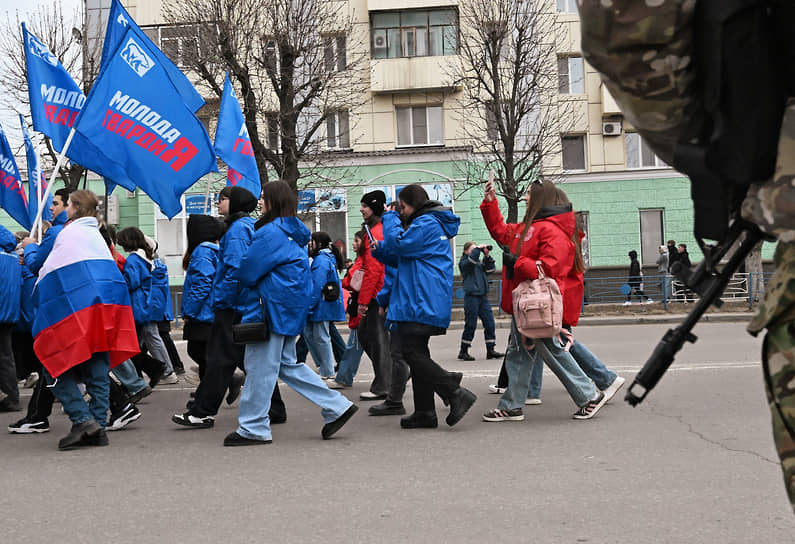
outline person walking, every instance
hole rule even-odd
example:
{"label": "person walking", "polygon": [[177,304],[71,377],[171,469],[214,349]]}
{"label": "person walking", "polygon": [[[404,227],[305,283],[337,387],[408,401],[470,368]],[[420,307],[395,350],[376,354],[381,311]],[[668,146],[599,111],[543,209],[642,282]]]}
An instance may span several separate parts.
{"label": "person walking", "polygon": [[660,277],[660,282],[661,296],[663,300],[667,300],[670,298],[669,273],[669,254],[666,245],[659,245],[659,255],[656,261],[658,274]]}
{"label": "person walking", "polygon": [[386,212],[382,218],[384,240],[380,251],[382,260],[396,268],[397,272],[390,297],[386,318],[391,324],[393,349],[399,351],[410,368],[413,386],[414,413],[401,419],[401,428],[434,428],[438,426],[433,393],[438,394],[451,407],[445,423],[454,427],[477,400],[475,394],[460,385],[461,374],[448,372],[430,357],[429,343],[431,336],[445,334],[451,318],[454,264],[449,241],[457,234],[460,220],[439,202],[430,200],[424,188],[416,183],[403,188],[399,195],[402,220],[395,211]]}
{"label": "person walking", "polygon": [[631,250],[628,254],[630,261],[630,266],[627,283],[628,283],[630,289],[626,296],[626,300],[623,305],[630,305],[632,296],[633,294],[637,294],[642,303],[646,298],[645,303],[653,303],[652,299],[646,296],[643,289],[643,277],[640,264],[637,258],[638,256],[636,250]]}
{"label": "person walking", "polygon": [[266,336],[245,346],[246,385],[240,399],[237,430],[227,435],[224,440],[224,446],[246,446],[267,444],[272,442],[269,413],[272,392],[278,379],[321,408],[324,424],[321,433],[322,439],[330,439],[359,409],[337,391],[329,389],[321,378],[304,364],[297,362],[295,350],[296,338],[305,326],[310,309],[308,302],[312,298],[313,284],[306,248],[310,238],[309,230],[296,216],[297,202],[295,192],[284,181],[273,181],[264,185],[260,203],[263,214],[256,224],[256,230],[251,245],[241,263],[239,281],[246,288],[250,289],[254,296],[245,296],[242,323],[266,322],[269,331]]}
{"label": "person walking", "polygon": [[[311,272],[313,287],[310,298],[310,311],[304,333],[308,348],[323,380],[334,380],[334,357],[330,335],[330,326],[332,322],[345,320],[345,310],[342,302],[339,272],[343,264],[339,250],[334,246],[328,233],[321,231],[312,234],[309,243],[309,252],[311,259]],[[331,299],[331,293],[336,293],[336,298]]]}
{"label": "person walking", "polygon": [[[526,197],[526,213],[522,223],[506,224],[498,207],[493,182],[487,182],[481,211],[488,230],[494,240],[508,249],[507,261],[503,267],[502,309],[513,315],[512,292],[522,281],[539,277],[537,268],[539,261],[547,276],[557,282],[564,300],[564,313],[566,297],[565,280],[574,265],[574,245],[572,238],[575,232],[575,219],[570,205],[558,205],[557,189],[552,182],[532,183]],[[510,337],[505,362],[508,384],[496,408],[483,415],[483,420],[491,422],[524,420],[523,407],[527,399],[536,351],[541,356],[545,364],[556,374],[579,409],[572,415],[576,419],[591,419],[607,401],[605,395],[598,391],[568,351],[564,349],[557,337],[531,339],[533,354],[528,348],[528,344],[518,331],[515,317],[512,317]],[[579,303],[575,309],[579,313]]]}
{"label": "person walking", "polygon": [[2,282],[0,289],[0,391],[6,397],[0,401],[0,412],[12,412],[20,410],[19,399],[20,399],[16,367],[12,344],[12,336],[20,314],[20,300],[22,284],[22,272],[18,256],[15,251],[17,245],[15,236],[7,228],[0,226],[0,278]]}
{"label": "person walking", "polygon": [[[458,265],[463,279],[465,319],[465,325],[462,335],[460,350],[458,356],[458,360],[472,361],[476,358],[468,353],[474,336],[479,317],[483,325],[487,359],[500,359],[505,355],[495,350],[496,339],[494,318],[488,296],[489,291],[488,274],[497,270],[494,259],[490,255],[491,246],[485,244],[477,245],[472,241],[464,243],[463,254]],[[484,259],[481,262],[481,253]]]}

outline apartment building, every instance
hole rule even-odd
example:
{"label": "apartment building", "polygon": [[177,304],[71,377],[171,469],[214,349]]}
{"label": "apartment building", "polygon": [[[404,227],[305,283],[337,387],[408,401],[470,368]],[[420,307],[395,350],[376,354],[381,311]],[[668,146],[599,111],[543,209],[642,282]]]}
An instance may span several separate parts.
{"label": "apartment building", "polygon": [[[458,0],[347,0],[357,41],[338,36],[326,41],[339,70],[344,69],[345,57],[363,53],[369,66],[367,88],[358,107],[330,114],[324,126],[323,149],[335,151],[346,173],[336,177],[332,166],[328,178],[337,180],[328,186],[303,190],[298,198],[310,228],[325,230],[347,248],[354,232],[360,228],[359,200],[364,191],[380,188],[391,201],[406,183],[423,183],[431,196],[451,206],[463,220],[454,251],[468,239],[485,241],[488,237],[478,209],[482,194],[476,190],[464,191],[465,164],[473,149],[462,124],[476,121],[461,106],[462,89],[456,81],[455,72],[460,69],[461,7]],[[692,212],[688,180],[660,161],[626,121],[595,72],[581,57],[579,41],[580,29],[575,0],[547,0],[541,3],[556,19],[552,28],[557,78],[557,100],[574,119],[566,124],[557,152],[545,158],[542,172],[558,174],[576,209],[587,212],[586,252],[590,267],[626,267],[628,250],[637,250],[644,264],[655,262],[658,246],[670,238],[692,244]],[[186,214],[202,210],[208,185],[216,191],[224,175],[215,175],[210,184],[201,179],[185,197],[185,212],[169,222],[144,195],[119,192],[110,203],[121,226],[134,224],[158,238],[173,275],[185,245]],[[177,65],[183,65],[199,43],[197,26],[173,27],[164,23],[161,0],[129,0],[122,2],[141,27]],[[105,27],[110,0],[84,0],[90,41],[100,40]],[[213,135],[217,102],[208,91],[208,105],[199,113]],[[266,118],[262,128],[270,147],[278,147],[278,127]],[[349,51],[354,42],[365,50]]]}

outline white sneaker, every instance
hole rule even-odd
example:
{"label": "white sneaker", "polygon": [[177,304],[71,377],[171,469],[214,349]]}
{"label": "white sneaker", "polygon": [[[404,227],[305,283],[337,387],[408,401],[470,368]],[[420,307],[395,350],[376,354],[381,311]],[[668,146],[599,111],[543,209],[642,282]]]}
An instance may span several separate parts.
{"label": "white sneaker", "polygon": [[603,391],[605,395],[606,399],[605,403],[610,401],[621,388],[624,384],[626,380],[622,376],[617,376],[611,384]]}
{"label": "white sneaker", "polygon": [[36,384],[40,378],[38,372],[32,372],[24,381],[23,388],[33,388]]}
{"label": "white sneaker", "polygon": [[179,379],[176,374],[175,372],[170,372],[172,373],[163,376],[160,381],[159,384],[175,384],[179,383]]}
{"label": "white sneaker", "polygon": [[505,392],[506,388],[504,388],[498,387],[496,384],[492,384],[488,386],[489,392],[489,393],[494,394],[502,394]]}
{"label": "white sneaker", "polygon": [[631,302],[630,301],[626,301],[622,304],[625,306],[627,306],[631,305]]}
{"label": "white sneaker", "polygon": [[652,304],[654,301],[650,298],[644,303],[648,304]]}
{"label": "white sneaker", "polygon": [[525,405],[541,405],[543,401],[539,398],[526,398],[525,403]]}

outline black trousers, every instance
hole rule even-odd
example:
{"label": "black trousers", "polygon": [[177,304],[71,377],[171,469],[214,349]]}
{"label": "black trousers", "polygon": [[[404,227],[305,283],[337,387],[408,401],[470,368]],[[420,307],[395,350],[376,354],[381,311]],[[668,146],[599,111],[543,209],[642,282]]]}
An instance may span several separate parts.
{"label": "black trousers", "polygon": [[46,380],[44,379],[43,368],[39,367],[38,371],[40,375],[40,378],[34,387],[32,395],[28,403],[27,414],[28,419],[35,421],[40,421],[47,418],[51,415],[54,401],[54,396],[50,389],[46,387]]}
{"label": "black trousers", "polygon": [[187,354],[195,361],[199,368],[199,379],[203,378],[206,371],[207,359],[207,348],[208,342],[205,340],[187,340]]}
{"label": "black trousers", "polygon": [[373,300],[369,303],[366,315],[360,320],[357,333],[360,344],[372,363],[374,372],[374,379],[370,387],[370,392],[377,394],[387,394],[390,389],[390,383],[392,378],[390,350],[390,345],[385,328],[385,318],[379,314],[379,307],[377,301]]}
{"label": "black trousers", "polygon": [[391,339],[395,333],[390,333],[390,347],[391,369],[391,380],[386,399],[387,403],[394,404],[401,404],[405,391],[408,380],[411,374],[410,369],[403,357],[401,349],[395,342],[391,342]]}
{"label": "black trousers", "polygon": [[17,379],[22,380],[26,378],[33,372],[37,372],[40,368],[41,364],[37,357],[33,348],[34,339],[29,331],[14,331],[12,334],[12,346],[14,357]]}
{"label": "black trousers", "polygon": [[[195,393],[193,404],[190,410],[191,414],[198,417],[215,416],[218,411],[230,385],[236,368],[244,369],[244,362],[245,346],[234,343],[232,331],[236,316],[234,310],[230,309],[215,310],[215,317],[211,327],[206,350],[207,362],[205,372]],[[286,418],[286,410],[277,385],[273,393],[271,407],[271,414],[281,414]]]}
{"label": "black trousers", "polygon": [[405,328],[401,322],[396,333],[392,333],[391,342],[397,344],[397,348],[410,368],[413,386],[414,402],[415,411],[435,411],[434,391],[444,400],[448,402],[453,392],[460,387],[457,379],[449,372],[431,359],[429,349],[430,332],[424,332],[431,327],[411,323]]}
{"label": "black trousers", "polygon": [[15,324],[4,323],[0,325],[0,391],[6,394],[8,398],[2,402],[9,404],[17,405],[19,402],[19,393],[17,381],[17,374],[12,345],[12,334]]}
{"label": "black trousers", "polygon": [[169,321],[162,321],[157,323],[158,331],[165,346],[174,370],[180,373],[184,372],[184,366],[180,358],[179,353],[170,335],[171,325]]}

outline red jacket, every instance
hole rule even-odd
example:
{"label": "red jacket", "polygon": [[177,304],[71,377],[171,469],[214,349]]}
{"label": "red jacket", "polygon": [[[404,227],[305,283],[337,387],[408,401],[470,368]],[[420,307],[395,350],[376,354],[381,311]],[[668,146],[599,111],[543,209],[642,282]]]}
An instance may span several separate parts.
{"label": "red jacket", "polygon": [[[580,315],[580,311],[582,307],[584,288],[584,277],[583,273],[578,271],[572,266],[569,274],[563,280],[563,287],[560,288],[564,294],[563,304],[564,304],[563,324],[568,325],[573,327],[577,325]],[[584,233],[579,232],[580,239],[584,238]]]}
{"label": "red jacket", "polygon": [[[568,277],[573,268],[574,256],[574,243],[570,240],[576,226],[573,211],[561,211],[535,219],[521,246],[521,252],[515,264],[513,278],[507,279],[505,266],[502,271],[503,279],[501,309],[512,315],[512,292],[518,284],[527,279],[536,279],[538,275],[536,261],[540,260],[546,275],[556,280],[563,296],[564,304],[563,322],[569,324],[570,314],[575,311],[579,314],[579,304],[574,309],[567,302],[566,290]],[[497,200],[489,202],[483,201],[480,207],[487,228],[495,242],[508,246],[515,255],[519,247],[519,240],[525,224],[505,224]]]}
{"label": "red jacket", "polygon": [[[341,284],[342,288],[351,292],[354,292],[350,285],[351,280],[354,273],[362,267],[362,257],[358,255],[353,264],[343,278]],[[361,318],[358,313],[352,317],[346,312],[346,316],[348,317],[348,325],[350,329],[354,329],[358,327],[359,322]]]}
{"label": "red jacket", "polygon": [[[385,273],[384,265],[371,255],[369,240],[366,235],[364,241],[365,249],[362,266],[365,271],[361,289],[359,295],[358,303],[362,305],[368,305],[372,299],[374,299],[383,286]],[[370,228],[370,231],[377,241],[383,241],[383,234],[382,225],[379,221],[374,227]]]}

